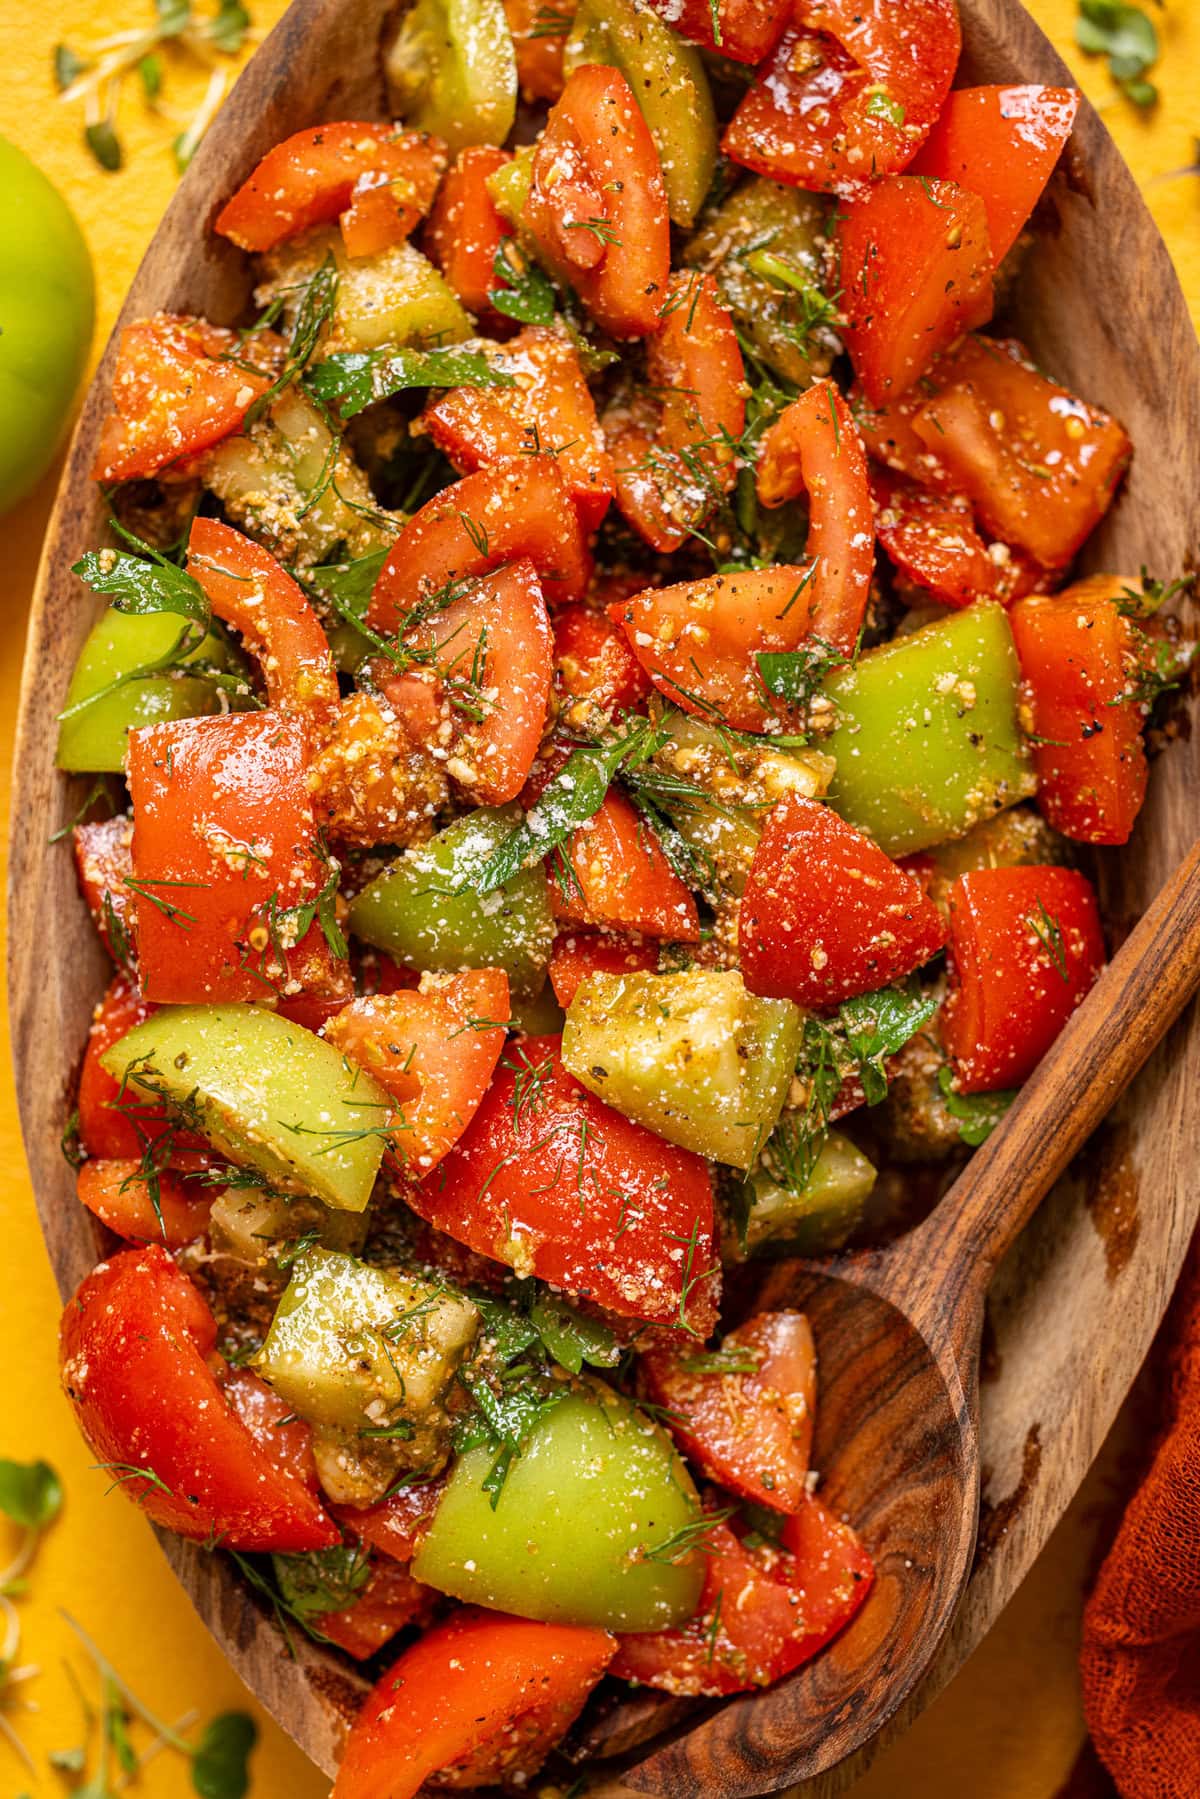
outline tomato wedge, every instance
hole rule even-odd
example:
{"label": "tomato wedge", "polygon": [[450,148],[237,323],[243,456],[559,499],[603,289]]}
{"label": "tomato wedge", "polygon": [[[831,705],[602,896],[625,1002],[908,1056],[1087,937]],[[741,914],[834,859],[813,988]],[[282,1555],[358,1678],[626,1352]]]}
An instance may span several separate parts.
{"label": "tomato wedge", "polygon": [[128,1241],[161,1242],[171,1251],[192,1242],[205,1231],[216,1188],[209,1186],[189,1186],[180,1176],[165,1169],[157,1174],[153,1191],[140,1159],[89,1159],[77,1170],[76,1187],[78,1200],[114,1232]]}
{"label": "tomato wedge", "polygon": [[727,1525],[714,1522],[705,1539],[705,1584],[697,1614],[686,1626],[662,1632],[623,1636],[609,1673],[679,1695],[721,1696],[772,1684],[812,1657],[848,1624],[867,1598],[874,1578],[873,1561],[853,1531],[834,1517],[817,1499],[810,1496],[784,1525],[781,1549],[762,1544],[752,1550]]}
{"label": "tomato wedge", "polygon": [[[247,251],[261,253],[300,233],[343,216],[342,229],[347,252],[352,256],[370,254],[408,236],[428,209],[448,160],[446,147],[438,138],[377,123],[343,120],[306,129],[275,144],[217,216],[213,229]],[[384,195],[385,211],[368,196]]]}
{"label": "tomato wedge", "polygon": [[956,1088],[967,1093],[1012,1088],[1028,1077],[1094,983],[1105,963],[1105,948],[1094,888],[1079,871],[1058,867],[1024,866],[980,869],[956,879],[948,894],[950,991],[941,1016],[941,1035],[954,1064]]}
{"label": "tomato wedge", "polygon": [[731,1492],[783,1512],[795,1512],[806,1500],[816,1400],[816,1353],[808,1320],[802,1313],[784,1311],[759,1314],[726,1335],[716,1352],[687,1347],[654,1349],[638,1359],[647,1397],[670,1413],[669,1426],[681,1450],[709,1477]]}
{"label": "tomato wedge", "polygon": [[1123,426],[1101,409],[1089,406],[1031,368],[1019,345],[980,338],[969,339],[930,372],[935,389],[911,415],[912,431],[937,466],[941,480],[970,499],[986,529],[1004,542],[1021,547],[1046,569],[1064,569],[1107,511],[1133,450]]}
{"label": "tomato wedge", "polygon": [[980,535],[971,504],[966,495],[936,492],[877,468],[870,477],[877,539],[897,570],[926,595],[950,607],[963,607],[980,598],[993,598],[1005,603],[1035,589],[1044,574],[1029,558],[1003,544],[988,546]]}
{"label": "tomato wedge", "polygon": [[961,28],[955,0],[799,0],[792,21],[735,114],[724,136],[723,149],[729,158],[770,178],[818,191],[852,192],[871,180],[905,168],[936,121],[951,84],[961,49]]}
{"label": "tomato wedge", "polygon": [[257,1444],[271,1460],[286,1468],[316,1498],[321,1498],[310,1425],[291,1412],[287,1403],[264,1381],[249,1368],[229,1366],[214,1355],[209,1357],[223,1399]]}
{"label": "tomato wedge", "polygon": [[555,102],[562,93],[565,81],[564,66],[564,48],[576,8],[573,0],[568,4],[557,0],[551,16],[543,0],[503,0],[504,10],[512,37],[516,57],[518,81],[522,96],[528,101]]}
{"label": "tomato wedge", "polygon": [[714,718],[738,730],[761,733],[778,727],[781,703],[772,697],[762,683],[757,657],[760,652],[785,652],[797,649],[808,633],[813,571],[811,567],[781,566],[719,574],[665,588],[650,588],[610,607],[610,617],[623,627],[635,656],[656,687],[673,703],[694,714]]}
{"label": "tomato wedge", "polygon": [[456,1785],[492,1785],[502,1780],[521,1782],[533,1774],[575,1718],[615,1652],[616,1639],[599,1630],[534,1622],[464,1607],[405,1651],[374,1687],[351,1729],[333,1791],[333,1799],[410,1799],[430,1776],[453,1773]]}
{"label": "tomato wedge", "polygon": [[[92,472],[97,481],[112,482],[155,476],[168,465],[197,454],[239,430],[251,406],[270,386],[271,376],[246,366],[239,334],[190,317],[161,313],[122,328],[112,391],[114,411],[104,423]],[[254,354],[260,357],[269,346],[262,337],[256,341]]]}
{"label": "tomato wedge", "polygon": [[1126,585],[1116,578],[1100,576],[1080,582],[1056,596],[1033,596],[1011,609],[1013,632],[1032,712],[1039,809],[1055,829],[1079,842],[1121,845],[1129,840],[1146,792],[1148,768],[1141,734],[1146,714],[1136,695],[1137,658],[1133,628],[1118,606]]}
{"label": "tomato wedge", "polygon": [[339,708],[340,696],[336,672],[326,635],[304,592],[265,548],[236,530],[210,517],[195,518],[188,540],[187,571],[201,584],[216,616],[237,630],[261,666],[270,706],[307,719],[317,735],[327,728]]}
{"label": "tomato wedge", "polygon": [[523,559],[467,585],[463,593],[406,634],[402,644],[425,665],[390,674],[384,661],[375,666],[384,693],[414,742],[446,751],[445,769],[479,804],[503,804],[517,797],[529,773],[546,727],[553,673],[553,638],[539,580],[532,562]]}
{"label": "tomato wedge", "polygon": [[596,972],[623,974],[640,971],[654,972],[660,963],[657,942],[640,942],[635,938],[598,932],[567,930],[555,940],[549,967],[549,979],[558,1003],[564,1010],[568,1008],[580,983],[589,975]]}
{"label": "tomato wedge", "polygon": [[509,989],[506,975],[498,969],[464,971],[425,991],[404,991],[355,999],[325,1026],[324,1035],[348,1058],[366,1068],[397,1102],[399,1110],[388,1119],[389,1149],[402,1168],[418,1178],[436,1166],[465,1129],[484,1095],[503,1049],[509,1015]]}
{"label": "tomato wedge", "polygon": [[986,208],[992,253],[997,266],[1015,242],[1045,188],[1074,124],[1080,97],[1076,90],[1036,85],[963,88],[949,94],[936,124],[911,166],[912,175],[958,183],[982,197]]}
{"label": "tomato wedge", "polygon": [[758,497],[767,507],[775,507],[808,493],[810,517],[807,551],[812,561],[808,630],[849,657],[855,652],[869,596],[874,564],[874,529],[865,450],[853,413],[833,382],[818,382],[785,409],[763,438],[756,482]]}
{"label": "tomato wedge", "polygon": [[332,1514],[345,1530],[380,1553],[402,1563],[410,1562],[437,1509],[446,1485],[446,1475],[433,1480],[416,1481],[393,1492],[373,1506],[364,1508],[336,1505],[330,1507]]}
{"label": "tomato wedge", "polygon": [[469,312],[496,335],[512,330],[512,324],[492,309],[489,296],[495,283],[494,268],[496,252],[512,228],[496,208],[487,185],[488,177],[512,160],[507,152],[489,145],[474,145],[461,150],[441,184],[431,210],[424,235],[425,250]]}
{"label": "tomato wedge", "polygon": [[397,538],[376,580],[366,620],[382,634],[401,630],[413,606],[455,583],[487,574],[504,563],[527,560],[533,563],[548,602],[582,599],[590,580],[591,566],[580,521],[552,456],[528,456],[481,470],[437,494],[409,520]]}
{"label": "tomato wedge", "polygon": [[673,1147],[595,1098],[562,1069],[558,1037],[527,1038],[502,1058],[495,1079],[469,1126],[435,1174],[406,1196],[418,1215],[472,1249],[620,1314],[668,1324],[684,1317],[701,1339],[711,1331],[718,1296],[712,1196],[708,1167],[700,1157]]}
{"label": "tomato wedge", "polygon": [[562,716],[568,726],[581,726],[599,718],[609,721],[622,712],[641,706],[652,690],[650,682],[631,651],[624,635],[604,613],[582,603],[563,607],[553,620],[556,683],[566,702]]}
{"label": "tomato wedge", "polygon": [[336,1545],[341,1536],[313,1495],[284,1462],[266,1453],[225,1401],[207,1361],[216,1343],[216,1322],[204,1299],[160,1245],[122,1251],[97,1267],[80,1286],[63,1313],[60,1344],[63,1383],[83,1435],[98,1459],[117,1468],[124,1490],[153,1521],[194,1540],[217,1540],[242,1551],[300,1552]]}
{"label": "tomato wedge", "polygon": [[978,196],[949,182],[893,175],[872,185],[864,194],[841,202],[837,238],[841,288],[848,321],[842,335],[863,388],[874,406],[904,394],[954,338],[983,324],[993,312],[993,261],[984,203]]}
{"label": "tomato wedge", "polygon": [[573,72],[552,109],[533,155],[529,193],[522,219],[552,273],[573,289],[598,326],[616,338],[646,337],[656,328],[670,271],[670,233],[666,195],[657,149],[628,83],[617,69],[587,63]]}
{"label": "tomato wedge", "polygon": [[428,401],[415,429],[426,431],[460,473],[469,473],[502,460],[537,453],[552,454],[586,532],[596,528],[608,508],[614,489],[613,465],[596,417],[595,407],[572,342],[556,329],[529,325],[500,349],[487,352],[490,364],[512,377],[516,385],[510,388],[461,387],[440,392]]}
{"label": "tomato wedge", "polygon": [[941,916],[917,879],[826,806],[793,793],[778,803],[767,818],[740,905],[739,940],[743,975],[750,991],[822,1009],[887,985],[911,973],[938,952],[946,938]]}
{"label": "tomato wedge", "polygon": [[395,1562],[385,1559],[371,1564],[366,1583],[349,1606],[339,1611],[319,1614],[312,1619],[313,1627],[356,1660],[365,1660],[379,1651],[403,1629],[427,1622],[433,1614],[438,1596]]}
{"label": "tomato wedge", "polygon": [[789,9],[770,0],[649,0],[653,10],[683,37],[734,61],[751,64],[759,64],[776,45],[788,21]]}
{"label": "tomato wedge", "polygon": [[692,271],[672,276],[657,327],[647,341],[645,379],[628,397],[618,399],[605,415],[605,430],[615,467],[617,503],[623,515],[653,549],[664,554],[678,549],[690,532],[704,525],[736,480],[736,449],[745,424],[745,382],[742,356],[732,318],[719,300],[713,276]]}
{"label": "tomato wedge", "polygon": [[302,721],[268,711],[169,722],[130,732],[127,769],[135,818],[133,852],[139,971],[143,994],[159,1003],[266,999],[294,983],[319,995],[352,994],[348,964],[334,959],[315,917],[293,945],[295,909],[314,904],[328,873],[318,855],[312,804],[307,785],[308,733]]}
{"label": "tomato wedge", "polygon": [[574,832],[566,848],[565,866],[557,857],[551,863],[551,901],[555,916],[565,921],[640,933],[646,936],[693,944],[700,941],[699,915],[692,893],[671,867],[656,837],[624,794],[610,789],[598,811]]}

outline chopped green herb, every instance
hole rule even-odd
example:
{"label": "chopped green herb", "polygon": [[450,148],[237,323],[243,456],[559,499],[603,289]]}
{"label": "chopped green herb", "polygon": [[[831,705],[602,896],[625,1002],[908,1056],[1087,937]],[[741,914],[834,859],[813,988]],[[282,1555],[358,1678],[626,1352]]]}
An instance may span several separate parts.
{"label": "chopped green herb", "polygon": [[1016,1090],[1000,1090],[990,1093],[961,1095],[954,1089],[952,1070],[946,1065],[939,1070],[938,1083],[948,1111],[956,1121],[961,1139],[971,1147],[977,1147],[987,1140],[994,1128],[999,1124],[1017,1096]]}
{"label": "chopped green herb", "polygon": [[343,419],[355,416],[373,403],[409,388],[514,387],[515,378],[477,351],[450,349],[425,351],[386,347],[366,352],[346,352],[333,355],[315,365],[306,375],[304,385],[311,396],[326,404],[337,405]]}

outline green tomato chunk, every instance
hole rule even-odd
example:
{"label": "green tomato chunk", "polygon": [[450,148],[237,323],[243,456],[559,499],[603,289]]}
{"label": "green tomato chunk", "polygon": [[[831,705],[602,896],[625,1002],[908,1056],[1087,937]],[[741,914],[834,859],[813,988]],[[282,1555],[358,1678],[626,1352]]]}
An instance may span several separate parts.
{"label": "green tomato chunk", "polygon": [[482,1446],[458,1457],[443,1499],[411,1566],[415,1578],[460,1600],[534,1619],[629,1632],[653,1631],[682,1623],[695,1612],[703,1579],[703,1554],[686,1546],[702,1515],[693,1482],[662,1430],[621,1395],[590,1382],[545,1412],[505,1477],[495,1505],[483,1487],[496,1455]]}
{"label": "green tomato chunk", "polygon": [[5,197],[0,213],[0,412],[4,427],[0,439],[0,513],[8,509],[37,483],[54,455],[86,364],[93,330],[94,288],[90,253],[74,216],[55,186],[14,144],[0,137],[0,189]]}
{"label": "green tomato chunk", "polygon": [[837,770],[827,798],[834,809],[892,856],[902,856],[963,835],[981,821],[1031,795],[1037,784],[1018,723],[1020,670],[1005,609],[991,602],[979,602],[863,655],[855,665],[834,672],[823,687],[838,709],[839,723],[823,746],[836,758]]}
{"label": "green tomato chunk", "polygon": [[507,972],[513,993],[530,998],[542,990],[554,935],[545,872],[539,864],[520,872],[502,887],[480,898],[469,887],[471,877],[521,817],[519,807],[485,808],[463,817],[427,842],[408,851],[359,894],[349,909],[350,931],[403,964],[426,971],[452,972],[464,968],[497,967]]}
{"label": "green tomato chunk", "polygon": [[793,1075],[803,1029],[803,1013],[790,1001],[760,998],[746,991],[740,972],[692,969],[675,973],[592,974],[582,981],[568,1010],[562,1045],[562,1062],[575,1078],[609,1105],[683,1148],[744,1170],[752,1165],[779,1117]]}
{"label": "green tomato chunk", "polygon": [[[169,661],[185,621],[175,614],[127,614],[110,607],[100,618],[83,644],[74,670],[60,723],[57,758],[59,768],[74,772],[122,772],[128,731],[167,720],[211,714],[219,710],[221,684],[201,673],[187,674],[189,665],[205,665],[225,675],[238,675],[242,666],[223,636],[211,631],[197,647],[180,660],[178,672],[139,674]],[[231,697],[236,708],[241,697],[235,691]]]}
{"label": "green tomato chunk", "polygon": [[256,300],[263,306],[278,298],[282,303],[285,328],[293,330],[305,288],[329,256],[338,269],[338,284],[329,331],[321,345],[321,356],[344,352],[363,352],[383,347],[440,347],[468,339],[473,333],[472,321],[435,266],[406,240],[372,255],[352,259],[346,255],[339,230],[315,230],[268,253],[261,259],[267,278],[256,290]]}
{"label": "green tomato chunk", "polygon": [[717,126],[711,90],[699,50],[683,42],[650,7],[637,0],[582,0],[564,50],[564,69],[568,75],[585,63],[615,66],[626,78],[658,150],[672,222],[686,230],[692,227],[710,188],[717,158]]}
{"label": "green tomato chunk", "polygon": [[828,203],[819,197],[758,177],[742,183],[691,239],[684,253],[684,262],[713,272],[723,302],[755,351],[771,370],[803,388],[828,372],[839,347],[832,326],[837,310],[825,302],[822,285]]}
{"label": "green tomato chunk", "polygon": [[416,0],[401,20],[399,30],[385,56],[385,72],[393,105],[406,124],[441,137],[454,153],[473,144],[504,144],[514,124],[517,101],[517,73],[514,46],[501,0]]}
{"label": "green tomato chunk", "polygon": [[784,1185],[764,1167],[757,1168],[743,1188],[741,1202],[723,1237],[725,1260],[739,1260],[762,1252],[812,1255],[839,1248],[860,1221],[864,1205],[875,1185],[877,1171],[864,1154],[842,1132],[829,1132],[806,1182],[798,1189]]}
{"label": "green tomato chunk", "polygon": [[348,1065],[331,1044],[262,1007],[248,1004],[165,1006],[105,1051],[102,1065],[114,1078],[172,1105],[188,1128],[198,1129],[232,1163],[257,1169],[272,1187],[311,1196],[336,1209],[360,1213],[369,1202],[383,1152],[383,1132],[391,1108],[388,1096],[369,1075]]}
{"label": "green tomato chunk", "polygon": [[479,1316],[476,1306],[430,1281],[359,1261],[354,1256],[314,1247],[299,1256],[256,1364],[257,1371],[294,1410],[314,1425],[345,1431],[394,1431],[400,1441],[407,1425],[414,1435],[438,1404],[461,1359],[478,1332]]}

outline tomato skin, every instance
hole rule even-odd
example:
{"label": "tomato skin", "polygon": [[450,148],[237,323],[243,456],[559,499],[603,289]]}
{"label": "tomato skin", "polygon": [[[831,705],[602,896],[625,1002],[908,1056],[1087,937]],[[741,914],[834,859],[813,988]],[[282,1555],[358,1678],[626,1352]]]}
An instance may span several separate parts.
{"label": "tomato skin", "polygon": [[1019,345],[970,339],[931,371],[937,390],[912,414],[912,431],[934,460],[945,483],[970,497],[985,528],[1005,542],[1019,546],[1046,569],[1064,569],[1107,510],[1132,454],[1131,442],[1120,423],[1100,409],[1089,406],[1020,361]]}
{"label": "tomato skin", "polygon": [[141,1173],[141,1157],[133,1159],[89,1159],[77,1170],[76,1187],[78,1200],[116,1234],[130,1241],[161,1242],[171,1251],[192,1242],[205,1231],[216,1189],[210,1186],[192,1187],[170,1170],[161,1170],[158,1175],[161,1222],[155,1211],[148,1183]]}
{"label": "tomato skin", "polygon": [[216,1322],[200,1293],[158,1244],[138,1250],[123,1250],[99,1266],[85,1279],[63,1313],[60,1344],[63,1383],[84,1436],[99,1460],[151,1469],[159,1480],[123,1484],[150,1519],[195,1541],[219,1536],[227,1547],[248,1551],[299,1552],[336,1545],[341,1535],[313,1496],[283,1462],[266,1453],[226,1403],[207,1362],[216,1342]]}
{"label": "tomato skin", "polygon": [[617,1640],[601,1630],[543,1624],[464,1607],[405,1651],[376,1684],[351,1729],[333,1791],[333,1799],[412,1799],[428,1777],[469,1766],[480,1777],[467,1784],[491,1784],[503,1774],[533,1773],[574,1719],[614,1653]]}
{"label": "tomato skin", "polygon": [[487,1088],[504,1045],[510,1007],[507,976],[497,969],[466,971],[425,992],[404,991],[355,999],[324,1027],[324,1036],[351,1060],[361,1063],[397,1102],[399,1110],[388,1118],[391,1154],[414,1176],[423,1176],[436,1166],[466,1128]]}
{"label": "tomato skin", "polygon": [[336,1612],[320,1614],[312,1620],[318,1631],[355,1659],[362,1661],[381,1650],[401,1629],[425,1623],[433,1613],[438,1597],[430,1588],[417,1581],[403,1568],[393,1561],[384,1560],[371,1565],[367,1582],[348,1607]]}
{"label": "tomato skin", "polygon": [[430,398],[421,414],[418,429],[424,429],[461,474],[504,460],[543,451],[553,455],[585,532],[596,528],[607,510],[614,491],[613,465],[597,421],[595,407],[574,347],[561,332],[545,326],[528,326],[488,359],[496,367],[511,375],[518,384],[512,388],[461,388],[446,390]]}
{"label": "tomato skin", "polygon": [[528,101],[554,102],[561,96],[565,82],[564,65],[564,47],[575,9],[574,3],[555,5],[556,24],[561,19],[561,32],[539,33],[538,26],[545,9],[542,0],[503,0],[505,13],[512,36],[516,57],[518,81],[522,96]]}
{"label": "tomato skin", "polygon": [[488,177],[512,160],[507,152],[489,145],[475,145],[461,150],[443,179],[430,212],[424,235],[424,248],[468,311],[497,336],[513,329],[512,323],[494,310],[489,295],[495,281],[494,270],[495,254],[512,229],[495,206],[486,184]]}
{"label": "tomato skin", "polygon": [[743,973],[748,990],[822,1010],[905,977],[937,953],[945,941],[945,928],[937,909],[917,881],[827,806],[793,793],[777,804],[768,817],[741,901],[739,941]]}
{"label": "tomato skin", "polygon": [[664,588],[650,588],[610,607],[610,617],[622,626],[639,663],[666,698],[684,710],[706,718],[717,715],[732,728],[756,733],[771,730],[781,704],[770,696],[759,677],[756,653],[796,650],[807,634],[812,584],[810,567],[781,566],[725,573]]}
{"label": "tomato skin", "polygon": [[597,812],[573,833],[566,850],[571,870],[563,872],[561,883],[551,868],[550,895],[555,917],[567,922],[611,928],[684,943],[700,942],[699,917],[694,896],[672,868],[656,838],[625,795],[611,789]]}
{"label": "tomato skin", "polygon": [[293,979],[320,995],[352,994],[348,965],[333,960],[316,921],[298,944],[280,955],[270,941],[263,910],[274,894],[281,909],[311,899],[322,888],[327,874],[316,854],[312,802],[306,785],[307,731],[302,721],[269,711],[178,721],[133,731],[129,736],[128,771],[135,821],[133,846],[139,973],[143,994],[159,1003],[262,1000]]}
{"label": "tomato skin", "polygon": [[959,183],[985,200],[993,258],[998,266],[1017,239],[1047,183],[1074,124],[1080,97],[1076,90],[1034,85],[963,88],[949,94],[936,123],[911,166],[911,174]]}
{"label": "tomato skin", "polygon": [[330,1507],[331,1513],[343,1528],[381,1554],[403,1563],[411,1561],[418,1545],[433,1519],[449,1477],[441,1474],[436,1480],[412,1484],[401,1488],[373,1506],[364,1508],[336,1505]]}
{"label": "tomato skin", "polygon": [[1105,962],[1105,946],[1094,889],[1083,874],[1069,868],[1029,866],[980,869],[957,878],[948,894],[950,992],[941,1014],[941,1035],[954,1064],[956,1088],[967,1094],[1016,1087],[1030,1075],[1097,978]]}
{"label": "tomato skin", "polygon": [[112,482],[154,476],[167,466],[197,454],[239,430],[253,402],[269,389],[270,377],[220,358],[242,353],[240,335],[189,317],[160,313],[122,328],[112,391],[114,409],[103,426],[92,474],[97,481]]}
{"label": "tomato skin", "polygon": [[594,708],[610,717],[643,705],[653,688],[629,647],[623,634],[602,611],[597,611],[582,602],[561,608],[553,620],[556,682],[568,702],[565,715],[569,724],[577,715],[577,706],[585,715]]}
{"label": "tomato skin", "polygon": [[[482,805],[501,805],[515,798],[525,783],[545,730],[553,676],[553,636],[539,580],[532,562],[522,559],[477,580],[457,599],[405,636],[407,647],[436,652],[431,667],[387,674],[387,663],[377,669],[383,692],[413,741],[448,749],[447,772]],[[477,719],[452,702],[455,682],[470,682],[480,693]]]}
{"label": "tomato skin", "polygon": [[1093,577],[1052,596],[1036,595],[1015,606],[1009,615],[1032,711],[1039,809],[1052,827],[1078,842],[1119,845],[1128,841],[1145,796],[1148,770],[1142,737],[1143,709],[1130,692],[1135,656],[1132,627],[1117,608],[1125,583],[1114,577]]}
{"label": "tomato skin", "polygon": [[471,474],[427,502],[402,528],[375,583],[366,621],[381,634],[393,634],[415,602],[455,582],[482,576],[505,563],[528,559],[537,571],[547,603],[583,598],[592,569],[580,521],[552,457],[530,455]]}
{"label": "tomato skin", "polygon": [[652,9],[683,38],[713,50],[734,61],[758,65],[777,44],[788,19],[788,9],[774,4],[769,0],[717,0],[717,17],[721,41],[717,43],[710,0],[651,0]]}
{"label": "tomato skin", "polygon": [[811,507],[807,551],[813,562],[808,626],[810,633],[825,640],[848,657],[854,654],[867,605],[874,566],[874,528],[865,449],[854,415],[833,382],[818,382],[785,409],[764,436],[756,480],[758,498],[767,507],[776,507],[807,491]]}
{"label": "tomato skin", "polygon": [[737,479],[732,442],[741,438],[745,422],[745,383],[743,359],[732,318],[720,301],[713,276],[693,271],[672,275],[656,328],[647,340],[645,380],[628,403],[617,402],[606,414],[605,428],[614,463],[618,509],[655,551],[668,554],[679,548],[690,530],[703,524]]}
{"label": "tomato skin", "polygon": [[[667,1144],[593,1097],[562,1069],[558,1037],[528,1038],[505,1057],[470,1126],[435,1173],[406,1197],[419,1216],[478,1252],[538,1276],[621,1315],[668,1323],[678,1319],[684,1301],[689,1321],[703,1338],[711,1328],[717,1300],[710,1173],[701,1158]],[[675,1261],[671,1252],[691,1242],[695,1249]]]}
{"label": "tomato skin", "polygon": [[195,518],[188,540],[187,571],[201,584],[216,616],[239,632],[249,650],[261,664],[270,706],[307,719],[317,735],[329,726],[341,703],[337,676],[325,631],[301,588],[266,549],[230,526],[208,517]]}
{"label": "tomato skin", "polygon": [[531,161],[531,184],[522,219],[553,273],[573,288],[596,323],[615,338],[647,337],[656,327],[670,271],[670,243],[667,199],[655,143],[625,78],[615,69],[587,63],[573,72],[552,109]]}
{"label": "tomato skin", "polygon": [[858,378],[874,406],[904,394],[928,367],[934,357],[957,337],[983,324],[993,313],[992,258],[985,205],[980,197],[952,184],[896,175],[873,184],[865,194],[841,203],[837,242],[848,323],[842,335]]}
{"label": "tomato skin", "polygon": [[609,1672],[674,1694],[720,1696],[770,1685],[819,1652],[847,1624],[864,1603],[874,1578],[873,1562],[853,1531],[835,1518],[815,1497],[807,1497],[784,1525],[781,1550],[765,1545],[750,1550],[726,1524],[716,1524],[705,1536],[705,1586],[696,1617],[680,1629],[623,1637]]}
{"label": "tomato skin", "polygon": [[631,937],[568,929],[556,939],[549,967],[549,978],[558,1004],[566,1011],[578,987],[589,974],[600,972],[624,974],[639,971],[653,972],[658,969],[659,955],[657,943],[639,941]]}
{"label": "tomato skin", "polygon": [[288,1404],[263,1380],[249,1368],[231,1366],[210,1355],[209,1361],[224,1400],[261,1450],[274,1462],[282,1466],[322,1504],[309,1424],[291,1413]]}
{"label": "tomato skin", "polygon": [[[393,204],[400,234],[387,240],[395,242],[408,235],[428,207],[447,159],[446,147],[437,138],[376,123],[342,120],[303,130],[275,144],[217,216],[213,229],[247,251],[261,253],[300,233],[353,210],[358,194],[393,181],[400,185]],[[349,255],[370,253],[355,238],[355,222],[344,234]]]}
{"label": "tomato skin", "polygon": [[656,1349],[638,1359],[647,1397],[670,1412],[669,1424],[679,1448],[711,1479],[735,1494],[785,1513],[795,1511],[805,1502],[816,1400],[816,1357],[811,1330],[803,1314],[785,1311],[760,1314],[725,1335],[718,1354],[749,1363],[749,1370],[725,1373],[689,1371],[688,1362],[696,1354],[694,1347]]}
{"label": "tomato skin", "polygon": [[[895,173],[907,165],[933,125],[952,82],[961,47],[961,30],[956,0],[907,0],[902,8],[890,0],[799,0],[791,23],[728,126],[722,148],[734,161],[776,180],[817,191],[854,192],[871,179]],[[891,107],[877,103],[881,92]]]}

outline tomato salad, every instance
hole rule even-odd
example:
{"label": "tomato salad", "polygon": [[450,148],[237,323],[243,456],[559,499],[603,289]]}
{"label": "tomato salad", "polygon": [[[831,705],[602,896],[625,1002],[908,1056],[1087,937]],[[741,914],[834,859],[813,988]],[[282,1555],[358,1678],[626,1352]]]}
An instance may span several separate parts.
{"label": "tomato salad", "polygon": [[817,1355],[803,1314],[755,1310],[746,1267],[722,1311],[722,1273],[764,1257],[832,1250],[890,1223],[888,1194],[938,1186],[984,1136],[1098,977],[1106,945],[1082,846],[1125,843],[1145,796],[1150,708],[1184,662],[1149,578],[1071,577],[1073,559],[1113,501],[1132,451],[1120,422],[1057,382],[991,322],[997,292],[1032,251],[1025,227],[1073,125],[1077,95],[1044,87],[952,89],[961,40],[955,1],[588,0],[547,13],[522,0],[416,0],[386,58],[399,124],[334,120],[287,137],[213,210],[213,232],[253,270],[256,309],[239,323],[160,313],[122,330],[96,465],[113,532],[75,571],[107,605],[81,651],[60,723],[60,767],[100,778],[73,833],[80,883],[115,967],[87,1042],[69,1143],[81,1201],[119,1241],[66,1307],[62,1375],[88,1443],[153,1521],[235,1559],[280,1618],[363,1663],[376,1684],[347,1740],[337,1799],[400,1799],[428,1780],[481,1786],[535,1775],[603,1676],[685,1695],[723,1696],[780,1680],[847,1626],[872,1587],[871,1548],[819,1496]]}

